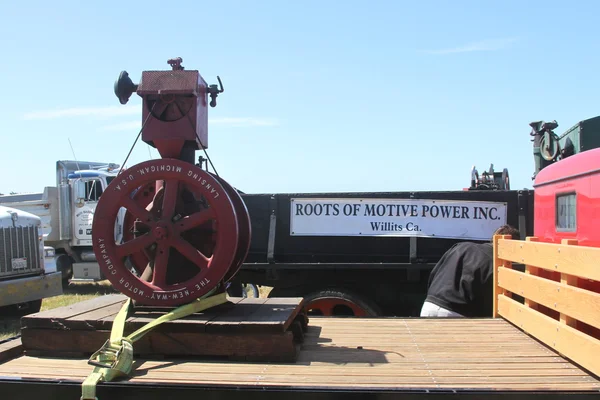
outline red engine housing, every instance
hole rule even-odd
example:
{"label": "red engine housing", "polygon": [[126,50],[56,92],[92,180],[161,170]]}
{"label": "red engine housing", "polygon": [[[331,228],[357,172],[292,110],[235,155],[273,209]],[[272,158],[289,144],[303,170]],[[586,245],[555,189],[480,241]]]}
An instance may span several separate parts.
{"label": "red engine housing", "polygon": [[[207,149],[208,127],[208,96],[212,97],[210,105],[215,107],[217,94],[223,92],[216,85],[208,86],[197,70],[186,71],[181,65],[181,58],[169,60],[173,70],[161,71],[144,71],[139,85],[133,85],[126,71],[122,72],[115,85],[115,93],[124,105],[134,91],[143,99],[142,140],[158,150],[162,158],[140,163],[122,171],[107,187],[97,205],[92,230],[94,250],[102,271],[115,287],[142,305],[171,306],[187,303],[212,292],[216,289],[224,290],[225,283],[232,279],[241,266],[248,252],[251,238],[250,220],[247,209],[239,193],[221,177],[196,165],[195,151]],[[123,240],[118,244],[115,240],[115,221],[125,208],[123,222]]]}
{"label": "red engine housing", "polygon": [[197,70],[175,70],[169,71],[144,71],[136,93],[143,98],[142,122],[146,122],[142,135],[143,141],[157,148],[162,157],[179,158],[183,146],[189,146],[195,150],[208,148],[208,85]]}

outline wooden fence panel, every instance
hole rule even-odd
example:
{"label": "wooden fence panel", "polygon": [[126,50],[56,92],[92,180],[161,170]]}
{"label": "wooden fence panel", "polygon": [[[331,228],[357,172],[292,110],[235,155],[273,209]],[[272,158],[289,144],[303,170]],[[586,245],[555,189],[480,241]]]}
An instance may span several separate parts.
{"label": "wooden fence panel", "polygon": [[[585,283],[600,281],[600,248],[578,246],[576,240],[563,240],[561,244],[543,243],[532,237],[525,241],[513,240],[508,236],[494,236],[494,317],[502,317],[596,375],[600,376],[600,335],[593,334],[600,331],[600,293],[589,288]],[[513,263],[525,264],[525,273],[511,268]],[[520,296],[524,299],[524,305],[513,299],[512,294]],[[580,329],[580,325],[585,325],[586,329]]]}

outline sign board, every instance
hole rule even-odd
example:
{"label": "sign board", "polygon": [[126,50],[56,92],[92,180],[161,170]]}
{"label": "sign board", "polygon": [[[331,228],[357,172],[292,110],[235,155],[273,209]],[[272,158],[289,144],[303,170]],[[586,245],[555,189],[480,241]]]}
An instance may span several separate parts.
{"label": "sign board", "polygon": [[290,234],[294,236],[389,236],[408,237],[412,236],[476,240],[490,240],[494,231],[507,222],[507,205],[503,202],[415,199],[306,198],[291,198]]}

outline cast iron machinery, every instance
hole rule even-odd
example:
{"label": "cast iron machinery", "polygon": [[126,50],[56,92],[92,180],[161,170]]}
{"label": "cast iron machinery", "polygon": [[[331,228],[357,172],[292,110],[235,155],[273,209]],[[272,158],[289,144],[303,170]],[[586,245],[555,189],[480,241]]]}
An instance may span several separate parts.
{"label": "cast iron machinery", "polygon": [[[212,292],[223,290],[240,268],[249,250],[251,235],[250,221],[247,209],[239,193],[214,171],[202,168],[202,162],[196,164],[196,150],[202,150],[206,155],[208,132],[208,104],[215,108],[217,96],[223,91],[222,83],[208,86],[198,71],[184,69],[181,58],[167,60],[172,70],[156,71],[144,71],[138,85],[134,84],[125,70],[121,73],[113,88],[121,104],[126,104],[135,91],[142,99],[142,140],[157,149],[162,158],[143,162],[125,169],[110,183],[97,204],[92,228],[95,253],[102,271],[114,287],[131,298],[136,304],[154,306],[174,306],[188,303]],[[116,219],[124,209],[123,238],[119,244],[115,240]]]}

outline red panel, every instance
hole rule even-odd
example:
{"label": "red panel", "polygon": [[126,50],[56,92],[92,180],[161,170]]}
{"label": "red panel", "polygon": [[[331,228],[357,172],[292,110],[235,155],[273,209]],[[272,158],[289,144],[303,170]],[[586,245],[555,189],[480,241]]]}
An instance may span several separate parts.
{"label": "red panel", "polygon": [[[542,241],[547,242],[560,243],[562,239],[577,239],[578,245],[600,247],[600,232],[598,228],[600,220],[600,149],[594,149],[567,158],[545,168],[538,174],[534,185],[535,189],[534,234]],[[572,232],[563,232],[557,231],[556,222],[556,195],[576,192],[576,230]]]}
{"label": "red panel", "polygon": [[535,188],[542,185],[550,184],[554,181],[561,179],[569,178],[579,174],[597,172],[600,170],[600,148],[592,149],[569,157],[551,165],[543,169],[537,174],[534,185]]}

